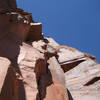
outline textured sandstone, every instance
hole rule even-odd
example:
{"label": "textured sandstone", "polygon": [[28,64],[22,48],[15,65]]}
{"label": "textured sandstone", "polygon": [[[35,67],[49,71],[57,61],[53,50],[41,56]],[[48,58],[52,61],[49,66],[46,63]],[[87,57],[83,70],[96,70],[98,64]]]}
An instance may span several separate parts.
{"label": "textured sandstone", "polygon": [[[14,0],[0,0],[0,67],[1,65],[0,72],[0,100],[80,100],[80,98],[84,100],[99,100],[100,96],[100,64],[95,61],[95,57],[89,54],[85,53],[82,52],[74,48],[67,46],[63,46],[59,45],[56,41],[51,38],[44,37],[42,31],[42,24],[34,21],[32,18],[32,14],[25,11],[16,7],[16,1]],[[4,58],[1,57],[6,57]]]}
{"label": "textured sandstone", "polygon": [[2,85],[3,87],[5,76],[6,78],[6,74],[8,70],[8,69],[10,66],[10,61],[8,59],[0,57],[0,92],[1,94]]}
{"label": "textured sandstone", "polygon": [[[58,60],[61,66],[65,73],[66,85],[66,86],[69,90],[71,93],[74,100],[80,100],[81,97],[82,99],[83,100],[90,100],[88,99],[95,100],[99,100],[100,96],[100,64],[95,61],[95,57],[89,54],[83,53],[77,50],[73,49],[73,50],[65,46],[61,46],[54,41],[53,39],[49,38],[47,39],[50,40],[48,44],[51,45],[48,47],[52,47],[53,51],[55,50],[56,51],[57,49],[58,59]],[[58,50],[59,48],[59,52]]]}

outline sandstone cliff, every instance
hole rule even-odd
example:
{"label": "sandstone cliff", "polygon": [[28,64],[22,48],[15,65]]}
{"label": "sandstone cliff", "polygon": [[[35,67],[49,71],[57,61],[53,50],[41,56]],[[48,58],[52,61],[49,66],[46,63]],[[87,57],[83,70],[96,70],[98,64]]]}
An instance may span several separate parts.
{"label": "sandstone cliff", "polygon": [[100,100],[100,64],[96,62],[95,57],[89,54],[84,53],[74,48],[67,46],[63,46],[59,45],[56,41],[49,37],[44,37],[42,31],[42,23],[36,22],[32,19],[32,14],[25,11],[21,9],[17,8],[15,0],[1,0],[0,3],[0,100],[90,100],[88,99],[95,100]]}

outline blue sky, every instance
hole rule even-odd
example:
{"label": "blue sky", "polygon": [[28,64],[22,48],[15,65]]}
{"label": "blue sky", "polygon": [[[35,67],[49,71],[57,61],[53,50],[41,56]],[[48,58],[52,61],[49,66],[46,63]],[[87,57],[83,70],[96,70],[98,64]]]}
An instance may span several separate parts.
{"label": "blue sky", "polygon": [[43,31],[45,34],[45,36],[50,36],[54,38],[57,42],[63,45],[66,45],[74,47],[82,51],[92,54],[96,56],[98,61],[100,62],[100,0],[17,0],[18,6],[18,7],[23,8],[23,9],[32,13],[34,21],[35,20],[43,23]]}

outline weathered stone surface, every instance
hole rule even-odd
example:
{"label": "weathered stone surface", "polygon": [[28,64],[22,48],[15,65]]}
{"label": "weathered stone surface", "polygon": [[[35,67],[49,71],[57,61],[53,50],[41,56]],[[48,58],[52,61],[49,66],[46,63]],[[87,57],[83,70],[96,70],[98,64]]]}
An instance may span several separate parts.
{"label": "weathered stone surface", "polygon": [[[89,54],[85,53],[82,52],[74,48],[67,46],[63,46],[59,45],[56,41],[51,38],[47,38],[43,36],[42,29],[42,24],[34,21],[32,18],[32,14],[25,11],[16,7],[16,1],[14,0],[0,0],[0,57],[4,57],[9,59],[9,60],[3,59],[5,58],[0,58],[0,66],[3,68],[0,68],[0,77],[6,77],[4,78],[0,78],[0,100],[72,100],[72,99],[76,100],[80,100],[80,98],[84,100],[88,100],[91,99],[95,100],[99,100],[100,96],[100,64],[95,61],[95,57]],[[7,73],[7,70],[10,64],[10,60],[11,61],[11,66]],[[69,91],[67,89],[68,87]],[[71,96],[72,93],[72,98]]]}
{"label": "weathered stone surface", "polygon": [[4,83],[5,78],[7,74],[8,69],[10,66],[10,61],[8,59],[1,57],[0,58],[0,94]]}
{"label": "weathered stone surface", "polygon": [[8,14],[0,15],[0,39],[4,38],[5,35],[9,35],[10,34],[20,38],[21,40],[25,40],[29,31],[30,27],[31,26],[23,23],[19,23],[21,22],[18,23],[18,15],[17,13],[15,14]]}
{"label": "weathered stone surface", "polygon": [[52,38],[46,38],[48,43],[48,45],[49,45],[55,48],[56,47],[60,45]]}
{"label": "weathered stone surface", "polygon": [[[37,81],[37,77],[41,77],[40,76],[43,71],[43,67],[41,67],[45,65],[43,63],[45,62],[41,61],[44,60],[43,54],[42,54],[34,48],[31,46],[27,44],[23,44],[23,46],[21,46],[21,49],[20,54],[18,58],[18,61],[21,74],[22,74],[25,91],[25,94],[26,100],[35,100],[37,99],[38,89]],[[39,70],[37,70],[38,68],[39,66]],[[19,90],[21,91],[21,87]],[[42,60],[38,60],[41,59],[42,59]]]}
{"label": "weathered stone surface", "polygon": [[53,57],[49,59],[48,62],[48,68],[46,68],[47,70],[47,72],[41,74],[40,80],[39,83],[40,99],[41,100],[69,100],[68,97],[67,92],[65,86],[65,82],[64,73],[60,67],[60,66],[57,61],[55,57]]}
{"label": "weathered stone surface", "polygon": [[30,23],[30,27],[31,25],[30,29],[27,39],[27,41],[37,41],[43,39],[42,30],[42,24],[40,23]]}
{"label": "weathered stone surface", "polygon": [[67,96],[66,90],[65,89],[63,85],[58,82],[59,83],[55,82],[54,83],[47,87],[47,92],[46,96],[44,100],[69,100]]}
{"label": "weathered stone surface", "polygon": [[32,42],[32,46],[38,50],[39,51],[43,53],[47,52],[46,51],[46,48],[47,44],[42,40],[38,40],[40,41],[36,41]]}
{"label": "weathered stone surface", "polygon": [[[4,83],[0,94],[0,100],[19,100],[19,90],[18,92],[19,88],[18,90],[19,86],[19,82],[16,77],[15,72],[12,67],[10,67],[7,72],[7,75],[6,75]],[[23,89],[23,84],[22,87]]]}
{"label": "weathered stone surface", "polygon": [[22,20],[23,18],[25,23],[25,20],[27,24],[28,23],[34,22],[32,18],[32,14],[25,11],[19,8],[17,8],[16,11],[18,13],[23,17]]}
{"label": "weathered stone surface", "polygon": [[16,4],[16,0],[0,0],[0,12],[5,13],[3,12],[15,11],[17,7]]}
{"label": "weathered stone surface", "polygon": [[54,41],[53,39],[49,38],[47,38],[49,46],[49,50],[52,51],[57,51],[58,56],[58,60],[65,73],[66,85],[67,89],[68,88],[72,95],[74,100],[80,100],[81,97],[83,100],[87,100],[91,99],[95,100],[99,100],[100,96],[100,86],[99,82],[100,78],[100,64],[99,64],[95,61],[95,57],[89,54],[85,53],[83,53],[73,48],[66,46],[61,46]]}
{"label": "weathered stone surface", "polygon": [[16,60],[17,60],[17,58],[19,54],[20,50],[21,40],[17,37],[15,33],[7,33],[5,36],[0,39],[0,55],[1,57],[5,57],[11,60],[11,61]]}
{"label": "weathered stone surface", "polygon": [[54,80],[58,81],[64,85],[65,85],[65,78],[64,73],[60,66],[55,57],[51,57],[48,61],[49,66],[48,67],[52,75],[52,80]]}
{"label": "weathered stone surface", "polygon": [[[50,71],[52,79],[53,84],[51,84],[51,85],[47,87],[47,94],[45,100],[52,100],[50,99],[55,100],[69,100],[68,97],[67,90],[66,92],[65,85],[65,78],[64,73],[57,61],[56,58],[53,57],[48,60],[49,66],[48,67]],[[54,95],[56,96],[53,96]]]}
{"label": "weathered stone surface", "polygon": [[[93,96],[94,99],[92,100],[100,100],[95,98],[99,98],[100,97],[99,92],[100,94],[100,87],[99,83],[96,84],[94,84],[100,80],[100,64],[98,64],[94,61],[88,58],[86,58],[88,59],[84,61],[79,64],[69,71],[65,73],[66,81],[66,87],[68,87],[68,88],[72,94],[73,98],[75,97],[75,100],[78,100],[78,98],[82,97],[80,96],[84,97],[85,100],[88,100],[90,97],[90,100]],[[76,91],[78,92],[75,92]]]}

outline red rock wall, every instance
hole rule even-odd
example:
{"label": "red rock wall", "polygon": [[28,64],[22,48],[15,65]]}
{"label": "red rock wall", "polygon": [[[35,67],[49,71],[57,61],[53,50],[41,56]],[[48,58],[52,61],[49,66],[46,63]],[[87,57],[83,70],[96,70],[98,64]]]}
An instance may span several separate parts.
{"label": "red rock wall", "polygon": [[9,11],[7,12],[11,11],[15,11],[17,7],[16,4],[16,0],[0,0],[0,12],[3,13]]}
{"label": "red rock wall", "polygon": [[18,92],[18,88],[19,84],[18,86],[18,80],[16,78],[15,74],[12,69],[13,68],[9,68],[7,75],[5,79],[4,86],[3,84],[2,90],[0,94],[0,100],[20,100],[18,99],[19,97]]}

